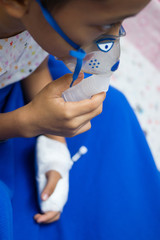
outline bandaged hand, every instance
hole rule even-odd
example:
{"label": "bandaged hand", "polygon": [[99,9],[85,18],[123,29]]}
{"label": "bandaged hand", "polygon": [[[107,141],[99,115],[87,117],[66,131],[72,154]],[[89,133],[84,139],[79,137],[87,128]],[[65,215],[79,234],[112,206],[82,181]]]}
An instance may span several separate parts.
{"label": "bandaged hand", "polygon": [[37,183],[38,195],[39,204],[42,214],[36,214],[34,217],[35,220],[40,223],[48,223],[59,219],[59,217],[68,198],[69,184],[69,171],[73,165],[68,148],[67,148],[66,144],[60,142],[42,135],[37,138],[36,151],[36,179]]}

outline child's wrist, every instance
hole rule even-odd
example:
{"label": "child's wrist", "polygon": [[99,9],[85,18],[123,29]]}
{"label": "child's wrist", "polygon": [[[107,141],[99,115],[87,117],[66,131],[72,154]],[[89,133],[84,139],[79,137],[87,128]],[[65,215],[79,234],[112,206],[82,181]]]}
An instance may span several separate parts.
{"label": "child's wrist", "polygon": [[43,135],[49,138],[60,142],[66,144],[66,142],[65,137],[54,135],[48,134]]}
{"label": "child's wrist", "polygon": [[42,135],[37,138],[36,151],[38,172],[41,174],[45,174],[47,171],[52,170],[59,172],[62,177],[70,170],[73,164],[72,160],[71,159],[70,153],[65,143],[63,143],[53,139],[51,139],[43,135]]}
{"label": "child's wrist", "polygon": [[38,130],[35,123],[36,122],[34,118],[34,114],[31,109],[30,104],[28,104],[18,109],[17,110],[18,127],[19,135],[22,137],[29,138],[34,137],[40,134],[42,134]]}

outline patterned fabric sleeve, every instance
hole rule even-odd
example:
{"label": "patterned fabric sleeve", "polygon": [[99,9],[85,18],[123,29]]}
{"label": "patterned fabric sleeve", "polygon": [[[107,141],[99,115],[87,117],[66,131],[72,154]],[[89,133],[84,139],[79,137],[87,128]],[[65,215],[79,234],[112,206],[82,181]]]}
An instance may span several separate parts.
{"label": "patterned fabric sleeve", "polygon": [[5,39],[1,39],[0,42],[0,88],[2,88],[10,84],[21,80],[25,78],[35,71],[48,55],[48,53],[41,48],[35,41],[27,31],[25,31],[13,37]]}

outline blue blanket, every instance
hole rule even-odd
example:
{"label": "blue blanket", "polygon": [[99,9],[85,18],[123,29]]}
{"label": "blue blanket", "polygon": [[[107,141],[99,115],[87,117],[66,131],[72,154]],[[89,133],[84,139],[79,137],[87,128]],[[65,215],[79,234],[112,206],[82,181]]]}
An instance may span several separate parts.
{"label": "blue blanket", "polygon": [[[88,147],[88,153],[82,156],[74,165],[70,174],[70,186],[69,199],[58,222],[46,225],[38,224],[33,219],[34,214],[39,211],[37,200],[34,164],[35,144],[36,138],[27,139],[21,138],[11,139],[0,144],[0,240],[90,240],[160,240],[160,174],[156,167],[142,130],[132,110],[124,96],[111,86],[105,100],[103,113],[92,121],[92,129],[87,132],[73,138],[66,140],[72,156],[77,152],[82,145]],[[5,112],[12,111],[18,107],[23,106],[24,102],[20,84],[19,82],[0,90],[0,111]],[[68,72],[62,62],[58,61],[51,57],[49,63],[50,70],[54,80],[55,79]]]}

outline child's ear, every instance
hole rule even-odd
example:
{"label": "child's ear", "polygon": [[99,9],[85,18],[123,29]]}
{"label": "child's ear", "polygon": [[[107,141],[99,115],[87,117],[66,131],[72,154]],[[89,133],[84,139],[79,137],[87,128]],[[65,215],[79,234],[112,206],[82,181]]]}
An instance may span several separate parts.
{"label": "child's ear", "polygon": [[29,2],[30,2],[29,0],[25,0],[21,3],[17,2],[19,1],[13,0],[0,0],[0,4],[2,5],[6,12],[7,13],[11,16],[16,18],[20,18],[23,17],[23,16],[26,12],[28,10]]}

